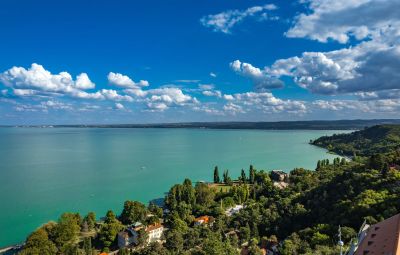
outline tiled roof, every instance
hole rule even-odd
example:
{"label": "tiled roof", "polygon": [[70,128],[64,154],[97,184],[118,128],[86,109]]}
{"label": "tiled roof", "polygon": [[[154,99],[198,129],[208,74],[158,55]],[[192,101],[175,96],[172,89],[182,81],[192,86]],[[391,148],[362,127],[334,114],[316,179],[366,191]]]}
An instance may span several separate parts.
{"label": "tiled roof", "polygon": [[362,240],[357,249],[354,255],[372,255],[381,254],[400,255],[400,238],[399,240],[400,232],[400,213],[383,221],[369,227],[366,237]]}
{"label": "tiled roof", "polygon": [[163,226],[162,224],[156,223],[157,224],[150,225],[146,227],[146,231],[149,232],[159,228],[162,228]]}
{"label": "tiled roof", "polygon": [[202,221],[204,223],[209,223],[209,216],[202,216],[197,218],[193,221],[197,222],[201,222]]}

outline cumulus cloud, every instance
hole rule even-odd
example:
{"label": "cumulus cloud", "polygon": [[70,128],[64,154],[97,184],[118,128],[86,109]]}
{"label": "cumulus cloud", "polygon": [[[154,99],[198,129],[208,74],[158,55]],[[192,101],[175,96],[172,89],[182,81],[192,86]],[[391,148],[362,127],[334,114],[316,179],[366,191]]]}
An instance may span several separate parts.
{"label": "cumulus cloud", "polygon": [[343,43],[348,42],[350,37],[360,40],[379,34],[381,29],[385,27],[395,26],[399,27],[400,21],[400,16],[398,12],[400,6],[400,2],[396,0],[309,0],[305,1],[309,6],[309,12],[300,14],[296,19],[294,26],[285,34],[289,37],[308,38],[322,42],[326,42],[330,39]]}
{"label": "cumulus cloud", "polygon": [[245,113],[245,111],[242,106],[230,102],[223,106],[223,109],[224,111],[234,115],[238,113]]}
{"label": "cumulus cloud", "polygon": [[91,89],[95,88],[95,84],[91,81],[86,73],[81,73],[79,76],[78,74],[75,84],[78,89]]}
{"label": "cumulus cloud", "polygon": [[201,93],[204,95],[210,97],[216,97],[221,98],[222,96],[222,95],[221,91],[217,90],[206,90]]}
{"label": "cumulus cloud", "polygon": [[137,83],[127,76],[119,73],[110,72],[107,77],[108,78],[108,82],[112,85],[115,85],[120,87],[131,88],[131,89],[136,88],[145,87],[149,86],[149,82],[145,80],[141,80],[138,82]]}
{"label": "cumulus cloud", "polygon": [[357,113],[359,112],[371,114],[372,113],[398,113],[400,109],[400,99],[382,99],[366,101],[350,100],[343,100],[335,99],[333,100],[317,100],[311,103],[314,108],[324,110],[348,113]]}
{"label": "cumulus cloud", "polygon": [[199,84],[198,86],[200,90],[213,90],[215,86],[212,84]]}
{"label": "cumulus cloud", "polygon": [[239,60],[236,60],[230,63],[230,65],[231,69],[237,73],[252,80],[255,86],[255,89],[258,90],[270,89],[279,88],[283,87],[284,83],[280,80],[274,76],[266,72],[265,72],[258,68],[248,63],[244,63]]}
{"label": "cumulus cloud", "polygon": [[213,15],[208,15],[201,18],[200,21],[203,26],[211,28],[214,32],[220,32],[228,34],[231,33],[231,29],[236,25],[241,22],[245,19],[257,15],[261,15],[265,21],[269,17],[265,12],[270,11],[277,9],[277,6],[271,4],[267,4],[262,6],[255,6],[248,8],[244,10],[229,10]]}
{"label": "cumulus cloud", "polygon": [[[75,81],[68,72],[61,72],[58,74],[53,74],[41,65],[33,63],[30,68],[26,69],[23,67],[13,67],[6,71],[0,74],[0,82],[11,89],[14,96],[23,97],[30,97],[34,96],[45,97],[54,97],[65,96],[82,99],[95,100],[127,101],[132,103],[133,99],[130,95],[121,95],[118,91],[110,89],[103,89],[93,92],[88,92],[86,90],[95,88],[95,84],[91,81],[86,73],[82,73],[77,76]],[[143,87],[146,83],[142,83]]]}
{"label": "cumulus cloud", "polygon": [[30,68],[26,69],[22,67],[17,67],[15,66],[8,70],[0,74],[0,82],[9,87],[16,89],[35,90],[43,92],[64,93],[71,93],[83,89],[94,88],[95,85],[90,80],[87,74],[85,73],[78,75],[75,81],[68,72],[61,72],[58,74],[52,74],[41,65],[33,63]]}
{"label": "cumulus cloud", "polygon": [[[311,14],[301,14],[297,19],[293,28],[288,31],[287,35],[293,37],[304,37],[324,41],[331,39],[346,43],[350,35],[362,41],[356,41],[354,45],[333,51],[321,52],[305,52],[298,56],[279,60],[263,69],[255,68],[250,64],[244,66],[239,60],[231,63],[232,69],[248,77],[263,77],[279,79],[285,76],[291,77],[297,85],[316,94],[351,94],[356,95],[361,99],[383,99],[398,98],[400,85],[400,16],[394,14],[400,2],[387,0],[340,1],[322,0],[310,0]],[[261,82],[261,87],[270,88],[270,84],[263,85]],[[363,36],[361,30],[367,31]],[[260,84],[255,80],[255,85]]]}
{"label": "cumulus cloud", "polygon": [[125,109],[124,105],[121,104],[121,103],[117,103],[116,102],[115,107],[117,110],[121,110]]}
{"label": "cumulus cloud", "polygon": [[151,110],[156,111],[163,111],[167,109],[172,106],[182,106],[196,104],[200,103],[196,98],[189,95],[183,93],[181,89],[174,87],[165,87],[163,88],[153,89],[145,91],[149,97],[145,99],[147,103],[147,107]]}
{"label": "cumulus cloud", "polygon": [[234,106],[232,105],[238,105],[242,111],[237,110],[236,113],[247,112],[255,110],[258,110],[265,113],[282,113],[299,114],[303,114],[307,112],[307,107],[305,101],[291,100],[285,100],[275,97],[272,93],[266,92],[247,92],[243,93],[238,93],[231,95],[224,95],[225,99],[229,101],[226,105],[231,106],[233,106],[226,109],[225,110],[231,109],[232,110]]}

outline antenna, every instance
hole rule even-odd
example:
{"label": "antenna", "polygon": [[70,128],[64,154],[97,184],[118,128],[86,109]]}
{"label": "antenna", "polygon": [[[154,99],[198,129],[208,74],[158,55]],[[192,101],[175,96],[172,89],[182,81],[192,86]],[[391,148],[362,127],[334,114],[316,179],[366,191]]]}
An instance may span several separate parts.
{"label": "antenna", "polygon": [[342,240],[341,239],[341,228],[339,224],[338,235],[339,239],[338,244],[340,247],[340,255],[343,255],[343,246],[344,244]]}

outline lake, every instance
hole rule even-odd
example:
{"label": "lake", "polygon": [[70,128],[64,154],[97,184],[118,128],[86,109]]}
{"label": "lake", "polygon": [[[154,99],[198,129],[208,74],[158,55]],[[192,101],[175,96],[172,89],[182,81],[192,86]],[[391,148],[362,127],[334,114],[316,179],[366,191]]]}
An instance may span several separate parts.
{"label": "lake", "polygon": [[218,164],[221,173],[227,168],[232,178],[236,178],[242,168],[247,171],[251,163],[259,170],[281,169],[288,171],[296,167],[315,168],[317,160],[326,158],[333,159],[335,156],[320,148],[308,144],[309,140],[325,135],[349,131],[296,130],[292,131],[183,129],[156,129],[56,128],[0,128],[0,247],[11,244],[22,242],[31,231],[50,220],[56,220],[63,211],[78,212],[85,214],[90,211],[95,211],[98,217],[103,216],[108,209],[121,212],[124,200],[138,200],[146,203],[152,199],[162,197],[174,183],[180,183],[187,177],[195,181],[211,181],[213,177],[213,167]]}

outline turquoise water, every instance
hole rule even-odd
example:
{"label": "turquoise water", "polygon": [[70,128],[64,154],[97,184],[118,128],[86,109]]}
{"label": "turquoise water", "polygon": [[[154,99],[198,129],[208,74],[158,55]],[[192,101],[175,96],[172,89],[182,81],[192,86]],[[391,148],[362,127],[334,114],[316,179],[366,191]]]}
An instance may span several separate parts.
{"label": "turquoise water", "polygon": [[328,158],[332,159],[334,155],[328,154],[323,149],[308,145],[309,140],[321,136],[345,131],[279,131],[180,129],[118,129],[50,128],[43,129],[35,128],[0,128],[0,247],[20,242],[33,230],[49,220],[56,220],[61,213],[67,211],[75,211],[85,214],[93,209],[101,217],[109,208],[120,213],[124,200],[131,199],[146,202],[152,199],[162,197],[171,185],[182,182],[186,176],[194,180],[212,180],[214,166],[218,165],[221,173],[224,169],[229,169],[231,176],[236,177],[242,168],[247,169],[251,163],[258,169],[281,169],[289,171],[295,167],[302,167],[314,169],[318,159]]}

